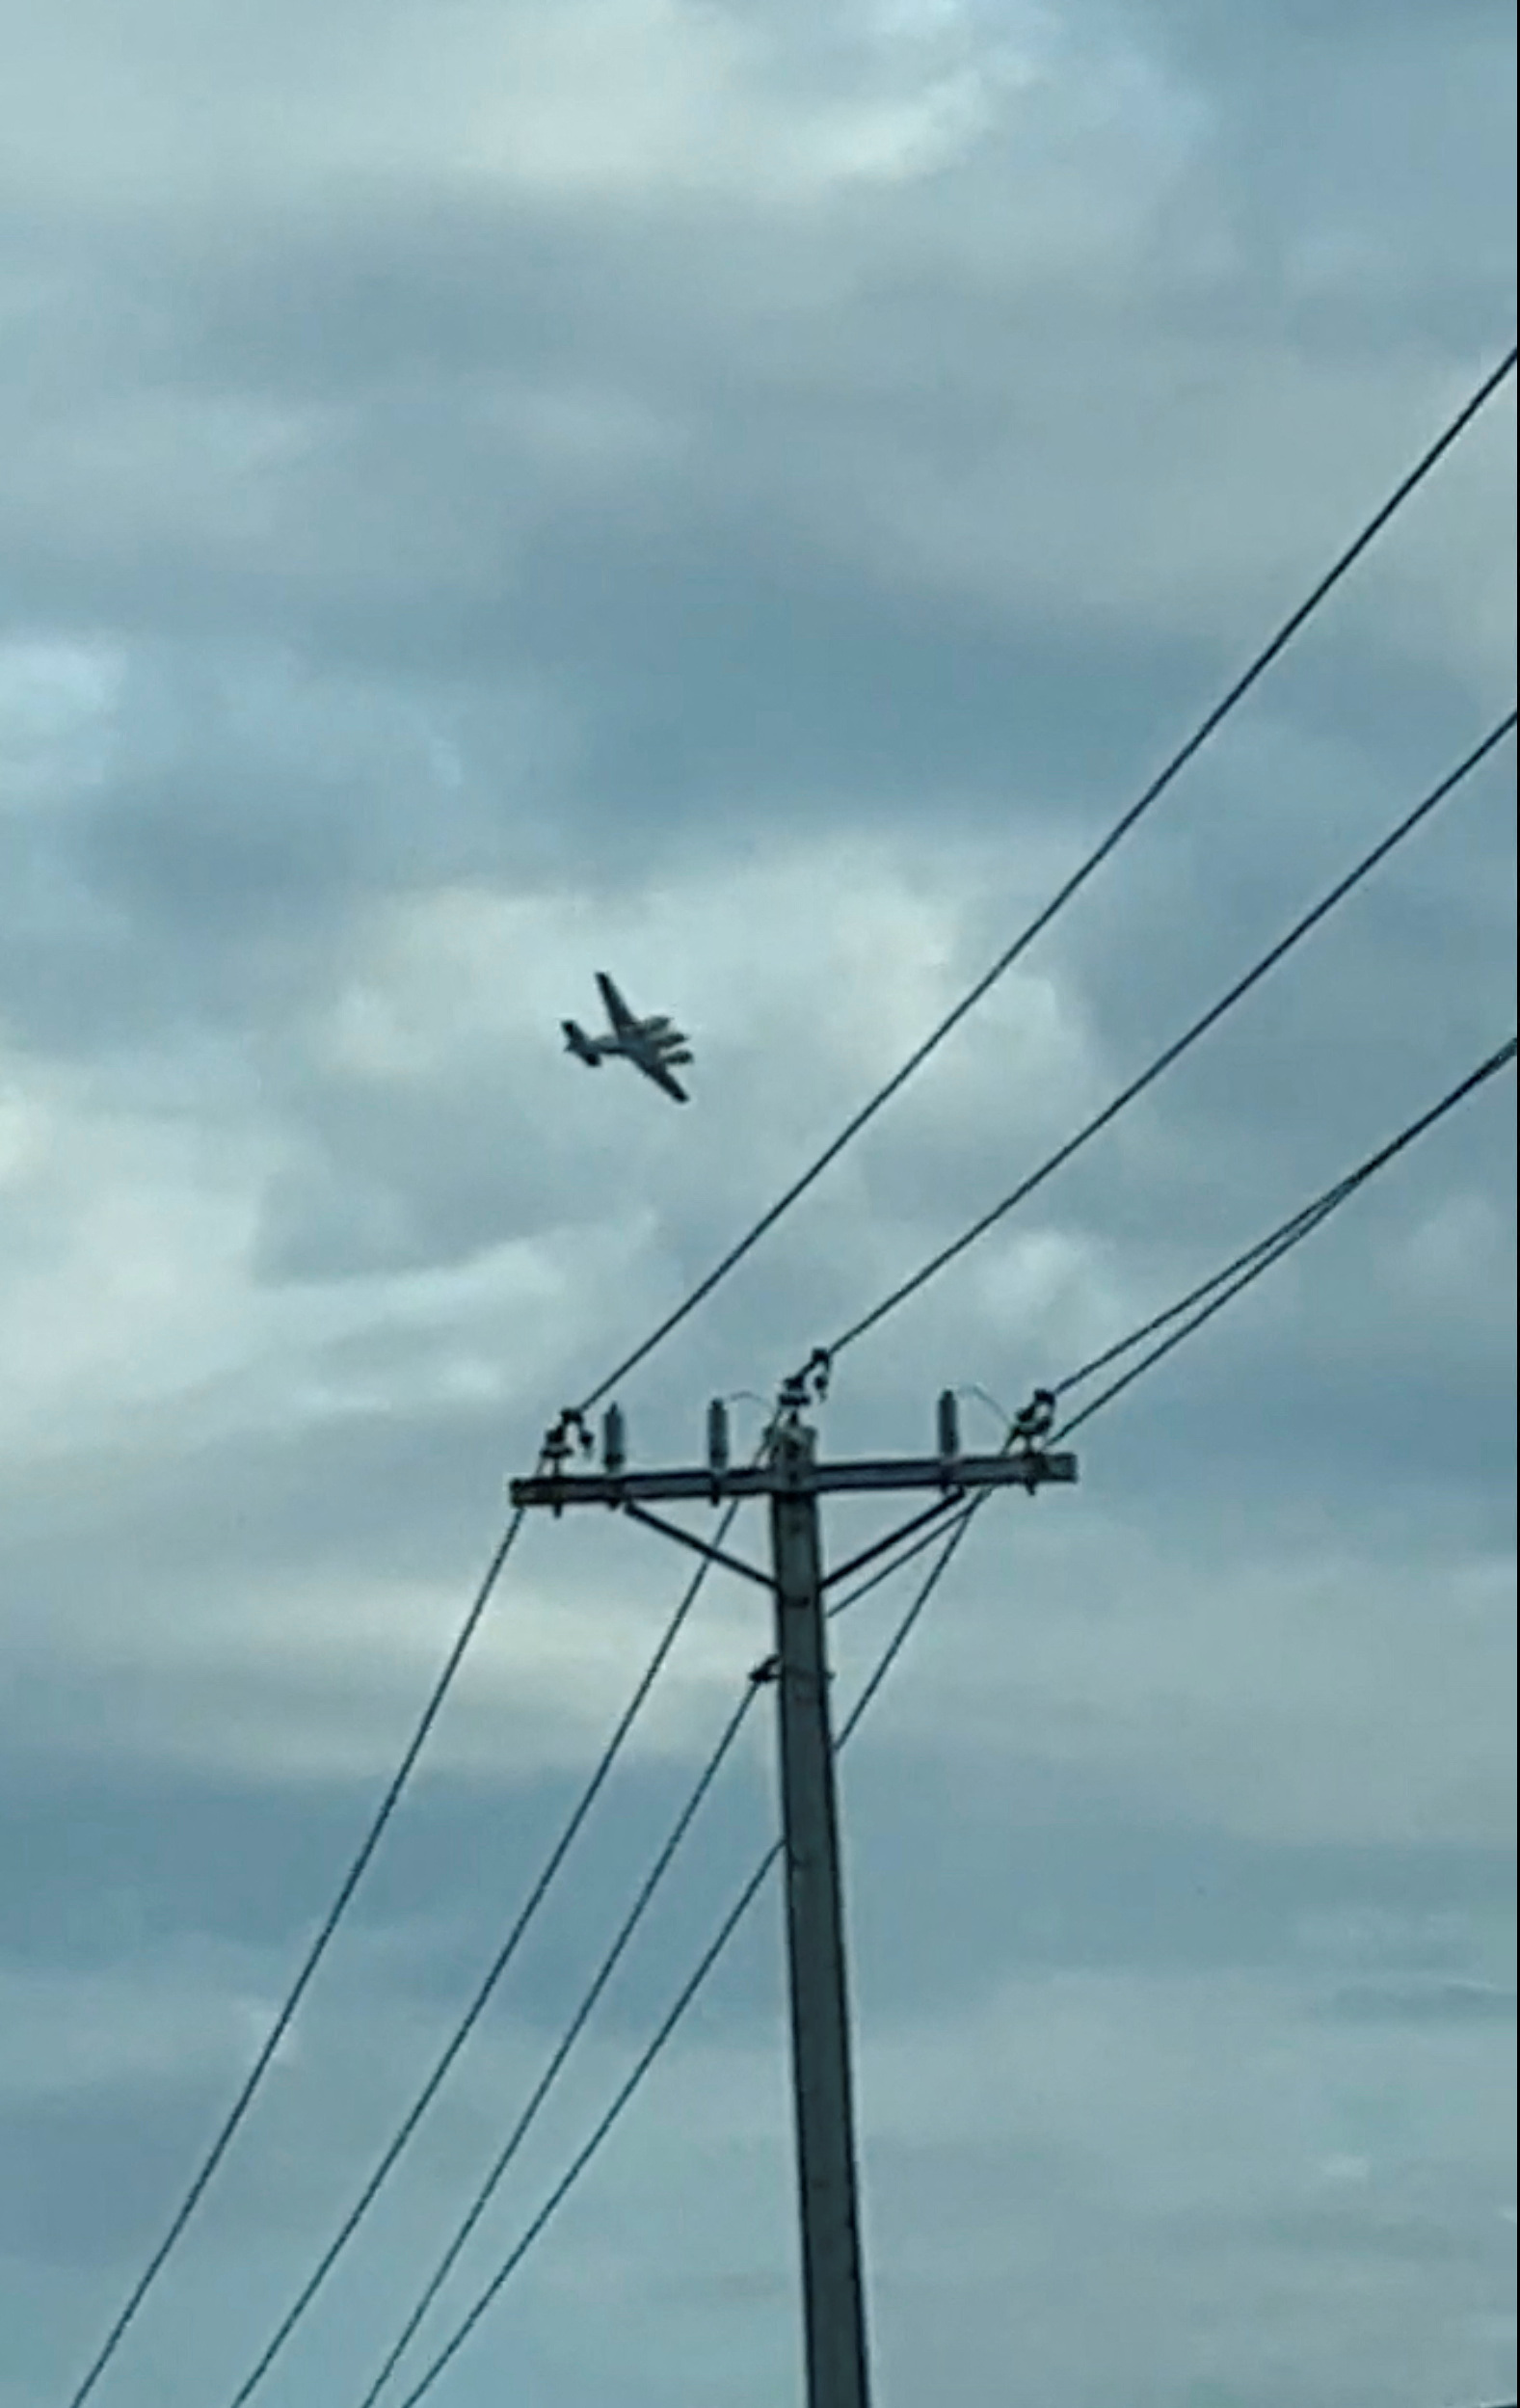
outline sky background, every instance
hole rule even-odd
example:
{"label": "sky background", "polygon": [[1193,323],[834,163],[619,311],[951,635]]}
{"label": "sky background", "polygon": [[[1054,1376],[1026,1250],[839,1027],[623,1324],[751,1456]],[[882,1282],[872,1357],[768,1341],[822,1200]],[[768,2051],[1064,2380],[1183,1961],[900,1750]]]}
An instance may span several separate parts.
{"label": "sky background", "polygon": [[[764,0],[0,0],[0,2408],[62,2408],[225,2110],[395,1759],[548,1415],[642,1336],[993,958],[1511,340],[1514,30],[1487,0],[1071,0],[1068,6]],[[844,1785],[871,2303],[881,2408],[1468,2408],[1514,2393],[1510,1082],[1474,1101],[1243,1304],[1082,1434],[1082,1485],[987,1512],[849,1757]],[[1169,1037],[1508,707],[1513,691],[1512,387],[1187,779],[840,1165],[623,1394],[639,1460],[694,1457],[709,1394],[762,1390],[993,1201]],[[1012,1405],[1218,1264],[1431,1102],[1512,1028],[1512,755],[1503,756],[1123,1125],[840,1364],[822,1436],[832,1453],[921,1449],[941,1385],[974,1381]],[[591,1517],[530,1527],[384,1853],[205,2209],[96,2396],[103,2408],[222,2408],[468,1995],[687,1576],[671,1549]],[[801,2396],[779,1925],[769,1897],[603,2158],[434,2397],[462,2408],[777,2408]],[[272,2408],[352,2408],[766,1639],[762,1601],[731,1582],[704,1597],[613,1790],[417,2151],[262,2395]],[[774,1822],[770,1733],[760,1713],[468,2267],[492,2267],[600,2108]],[[557,1031],[603,965],[695,1033],[692,1107],[564,1059]],[[840,1697],[854,1695],[896,1610],[887,1591],[839,1627]]]}

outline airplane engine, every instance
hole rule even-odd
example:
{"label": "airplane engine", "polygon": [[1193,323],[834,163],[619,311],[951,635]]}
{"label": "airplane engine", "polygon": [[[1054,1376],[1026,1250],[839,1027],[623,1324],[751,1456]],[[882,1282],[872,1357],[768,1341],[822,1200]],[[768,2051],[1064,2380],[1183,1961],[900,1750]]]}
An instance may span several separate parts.
{"label": "airplane engine", "polygon": [[588,1066],[600,1067],[601,1057],[598,1046],[573,1020],[567,1020],[561,1023],[567,1050]]}
{"label": "airplane engine", "polygon": [[694,1059],[694,1054],[689,1047],[678,1042],[674,1045],[662,1048],[660,1057],[666,1064],[690,1064]]}

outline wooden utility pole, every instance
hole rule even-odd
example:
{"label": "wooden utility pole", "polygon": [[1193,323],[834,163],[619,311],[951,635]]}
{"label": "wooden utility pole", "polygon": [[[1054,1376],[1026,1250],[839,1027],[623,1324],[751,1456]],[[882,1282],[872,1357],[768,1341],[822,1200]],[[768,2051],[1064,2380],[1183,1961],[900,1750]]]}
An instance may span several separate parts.
{"label": "wooden utility pole", "polygon": [[[769,1590],[774,1601],[775,1652],[760,1672],[777,1685],[794,2102],[801,2234],[808,2408],[869,2408],[868,2362],[855,2144],[851,2040],[834,1743],[831,1725],[825,1595],[830,1586],[951,1510],[970,1491],[1076,1481],[1075,1456],[1042,1451],[1024,1416],[1025,1435],[996,1457],[961,1454],[954,1397],[939,1400],[939,1451],[934,1458],[830,1463],[817,1459],[815,1434],[802,1418],[806,1391],[795,1381],[786,1388],[760,1461],[737,1468],[730,1464],[726,1408],[709,1406],[707,1461],[705,1467],[635,1472],[627,1470],[624,1416],[615,1405],[603,1419],[600,1471],[571,1471],[568,1421],[550,1437],[547,1470],[510,1485],[514,1507],[601,1505],[617,1510]],[[824,1492],[925,1489],[937,1491],[934,1505],[833,1570],[824,1569],[818,1500]],[[771,1566],[766,1572],[649,1510],[657,1502],[761,1497],[770,1500]]]}

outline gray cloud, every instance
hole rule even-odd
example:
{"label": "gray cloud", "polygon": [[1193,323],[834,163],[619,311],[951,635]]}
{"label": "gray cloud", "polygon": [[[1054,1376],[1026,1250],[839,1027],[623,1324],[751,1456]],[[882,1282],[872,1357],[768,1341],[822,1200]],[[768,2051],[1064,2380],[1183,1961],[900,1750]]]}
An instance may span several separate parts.
{"label": "gray cloud", "polygon": [[[1497,8],[11,10],[0,104],[0,2368],[3,2408],[43,2408],[143,2257],[324,1904],[546,1416],[652,1323],[983,968],[1502,347],[1513,321],[1512,28]],[[1033,2397],[1230,2408],[1497,2397],[1514,2386],[1501,2138],[1512,2016],[1510,1105],[1477,1103],[1082,1442],[1084,1484],[987,1522],[853,1755],[847,1784],[874,2299],[883,2383],[1002,2408],[1011,2356]],[[1124,855],[628,1396],[647,1458],[694,1443],[702,1401],[767,1383],[1007,1188],[1121,1082],[1505,707],[1512,682],[1507,403]],[[1084,1161],[840,1370],[826,1441],[840,1452],[919,1444],[933,1389],[973,1378],[1016,1402],[1162,1302],[1431,1100],[1507,1030],[1513,843],[1497,766],[1289,970]],[[372,1885],[178,2271],[113,2374],[121,2408],[215,2398],[281,2303],[479,1969],[675,1594],[678,1566],[614,1526],[533,1531]],[[759,2408],[797,2380],[772,1901],[544,2252],[461,2368],[460,2407]],[[290,2408],[328,2408],[477,2173],[763,1637],[759,1602],[715,1591],[649,1731],[411,2174],[290,2358]],[[769,1824],[768,1738],[751,1745],[522,2172],[491,2246],[551,2181]],[[697,1029],[699,1111],[561,1062],[561,1013],[603,960]],[[839,1627],[848,1691],[888,1626],[867,1606]]]}

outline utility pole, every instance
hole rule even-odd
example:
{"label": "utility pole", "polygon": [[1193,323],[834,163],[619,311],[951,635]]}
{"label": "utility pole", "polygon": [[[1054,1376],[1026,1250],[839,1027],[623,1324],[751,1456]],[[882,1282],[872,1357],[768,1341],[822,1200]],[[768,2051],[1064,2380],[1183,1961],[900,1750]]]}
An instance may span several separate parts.
{"label": "utility pole", "polygon": [[[830,1463],[818,1460],[814,1431],[803,1420],[809,1382],[804,1375],[786,1384],[759,1463],[731,1466],[726,1406],[709,1405],[706,1467],[628,1472],[623,1414],[614,1405],[603,1417],[600,1471],[570,1471],[573,1431],[587,1453],[593,1444],[579,1414],[567,1413],[546,1442],[546,1471],[510,1485],[515,1508],[600,1504],[618,1511],[770,1591],[774,1602],[775,1653],[753,1675],[777,1685],[794,2103],[803,2271],[807,2408],[870,2408],[834,1743],[830,1721],[826,1591],[913,1533],[945,1517],[971,1490],[1075,1482],[1076,1457],[1043,1450],[1054,1401],[1041,1392],[1015,1423],[1007,1449],[992,1457],[961,1453],[955,1396],[947,1391],[939,1400],[937,1454],[932,1458]],[[824,1492],[934,1489],[936,1502],[834,1569],[824,1568],[818,1500]],[[770,1502],[771,1566],[767,1572],[648,1509],[656,1502],[762,1497]]]}
{"label": "utility pole", "polygon": [[835,1775],[813,1434],[799,1419],[777,1428],[770,1461],[778,1481],[770,1499],[795,2130],[801,2207],[806,2356],[809,2408],[868,2408],[867,2353],[860,2238],[848,1998]]}

